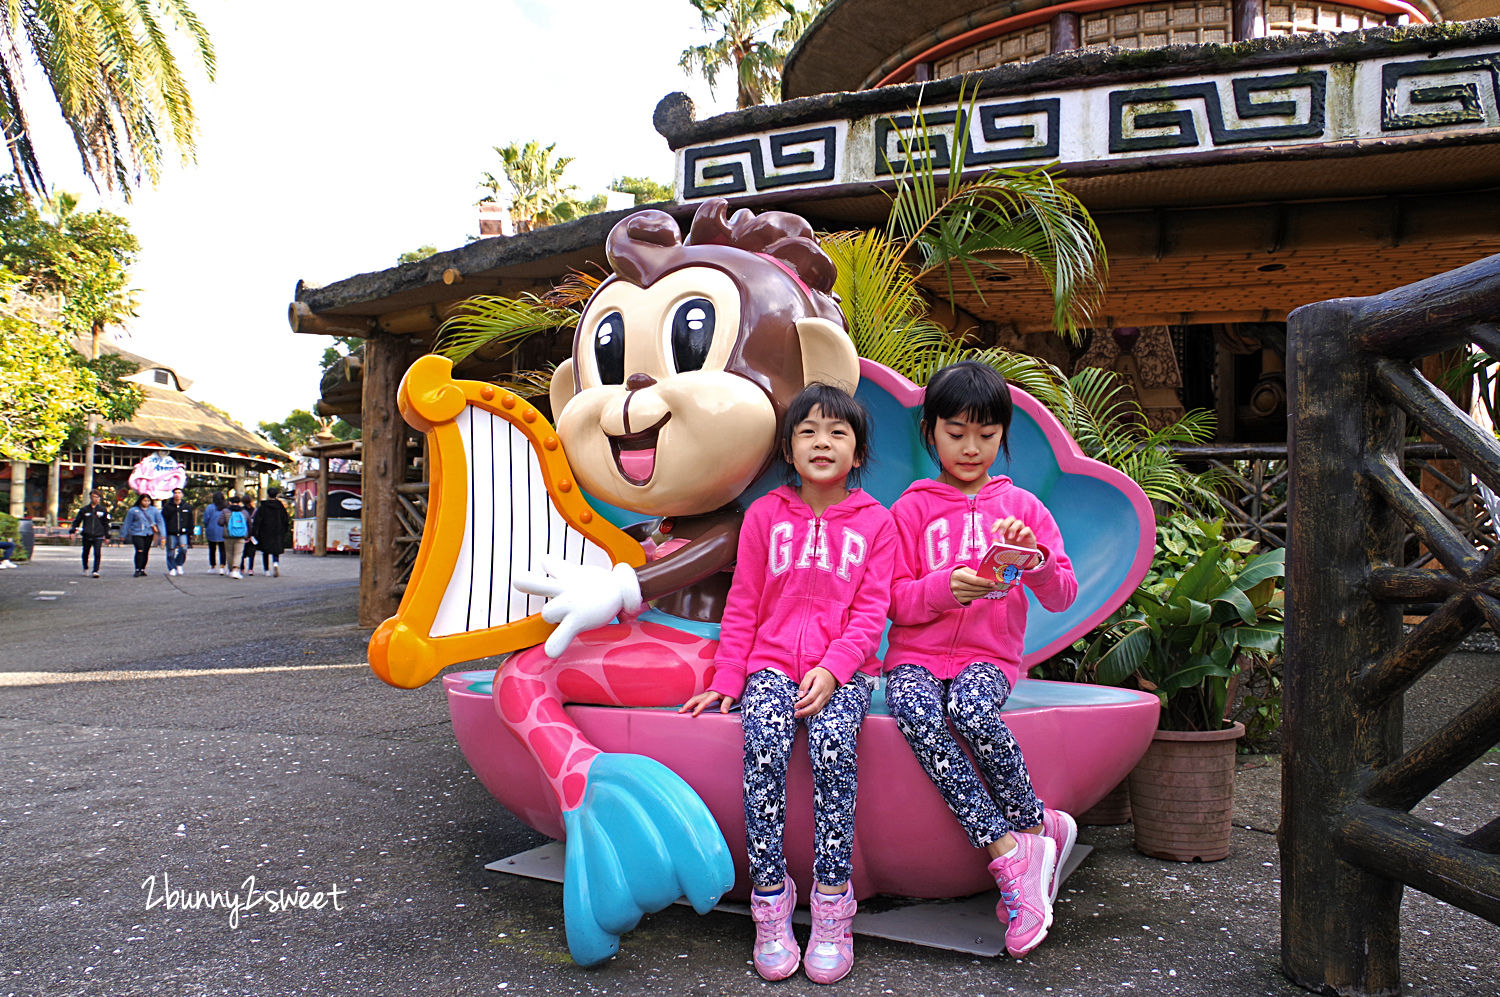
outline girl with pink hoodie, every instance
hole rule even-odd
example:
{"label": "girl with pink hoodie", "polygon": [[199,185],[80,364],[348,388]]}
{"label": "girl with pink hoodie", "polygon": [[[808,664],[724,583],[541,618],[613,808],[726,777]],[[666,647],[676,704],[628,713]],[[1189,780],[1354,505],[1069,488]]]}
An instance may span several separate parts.
{"label": "girl with pink hoodie", "polygon": [[[1019,958],[1042,941],[1050,926],[1060,870],[1076,839],[1076,823],[1064,812],[1047,809],[1035,795],[1021,751],[1000,712],[1019,678],[1028,603],[1020,587],[1029,589],[1044,609],[1057,613],[1072,604],[1078,585],[1053,517],[1037,497],[989,471],[1002,449],[1006,451],[1013,404],[1005,377],[989,367],[966,360],[938,371],[926,388],[921,427],[924,442],[942,467],[937,478],[915,481],[892,506],[901,549],[892,585],[892,624],[887,654],[887,709],[975,847],[985,849],[1002,898],[996,913],[1007,926],[1007,951]],[[1037,550],[1043,561],[1023,573],[1015,590],[975,570],[995,540]],[[949,729],[949,720],[973,750],[978,772]]]}
{"label": "girl with pink hoodie", "polygon": [[764,979],[788,978],[803,960],[789,923],[797,895],[783,856],[787,768],[798,721],[806,723],[814,780],[815,888],[809,903],[813,925],[805,960],[808,978],[830,984],[848,974],[853,962],[851,923],[857,907],[850,885],[857,776],[856,739],[871,701],[878,664],[875,656],[888,614],[896,535],[890,513],[866,492],[849,486],[867,459],[867,416],[860,404],[840,389],[815,383],[794,398],[781,424],[781,453],[798,483],[779,487],[751,504],[745,515],[710,688],[681,707],[695,716],[715,705],[724,713],[740,699],[745,748],[744,779],[746,827],[756,938],[752,961]]}

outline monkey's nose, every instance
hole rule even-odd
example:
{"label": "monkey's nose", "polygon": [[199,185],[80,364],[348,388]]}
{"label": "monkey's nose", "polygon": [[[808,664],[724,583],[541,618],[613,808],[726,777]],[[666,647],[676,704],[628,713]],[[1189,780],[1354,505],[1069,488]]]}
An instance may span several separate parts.
{"label": "monkey's nose", "polygon": [[632,373],[626,378],[625,387],[630,391],[640,390],[657,384],[656,380],[647,374],[643,373]]}

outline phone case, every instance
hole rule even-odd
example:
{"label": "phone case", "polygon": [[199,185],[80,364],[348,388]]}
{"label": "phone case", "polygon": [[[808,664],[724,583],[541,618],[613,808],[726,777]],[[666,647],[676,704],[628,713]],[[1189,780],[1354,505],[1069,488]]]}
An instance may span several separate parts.
{"label": "phone case", "polygon": [[1028,570],[1041,563],[1043,556],[1039,550],[996,541],[987,552],[976,571],[982,577],[994,577],[1001,586],[983,597],[989,599],[1003,598],[1019,579],[1022,571]]}

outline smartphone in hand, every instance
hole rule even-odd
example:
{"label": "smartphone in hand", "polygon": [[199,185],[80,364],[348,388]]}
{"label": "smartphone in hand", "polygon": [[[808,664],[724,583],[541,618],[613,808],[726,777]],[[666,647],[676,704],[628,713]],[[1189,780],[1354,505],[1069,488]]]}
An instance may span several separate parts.
{"label": "smartphone in hand", "polygon": [[994,542],[976,570],[981,577],[987,579],[993,577],[1000,586],[982,598],[988,599],[1002,599],[1020,578],[1021,572],[1032,568],[1041,563],[1043,556],[1039,550],[1001,542]]}

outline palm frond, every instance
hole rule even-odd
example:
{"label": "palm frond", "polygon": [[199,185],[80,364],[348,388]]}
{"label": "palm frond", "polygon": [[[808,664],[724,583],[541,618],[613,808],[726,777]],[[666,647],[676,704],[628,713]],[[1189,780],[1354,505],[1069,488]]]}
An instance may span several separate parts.
{"label": "palm frond", "polygon": [[[1037,270],[1047,285],[1054,302],[1053,326],[1060,335],[1077,342],[1101,300],[1107,276],[1107,254],[1098,228],[1076,197],[1054,179],[1050,168],[989,170],[973,180],[963,179],[975,96],[962,84],[952,136],[933,133],[919,105],[910,132],[898,132],[903,162],[892,164],[896,187],[886,234],[902,247],[903,255],[915,256],[918,279],[936,272],[945,276],[951,299],[959,281],[983,298],[982,278],[1016,260]],[[938,153],[948,149],[946,176],[938,179]]]}
{"label": "palm frond", "polygon": [[518,297],[478,296],[466,300],[460,305],[461,311],[447,319],[438,330],[435,352],[457,362],[467,358],[480,348],[509,342],[512,349],[523,339],[534,334],[555,329],[575,327],[580,314],[572,308],[551,306],[542,297],[528,292]]}

